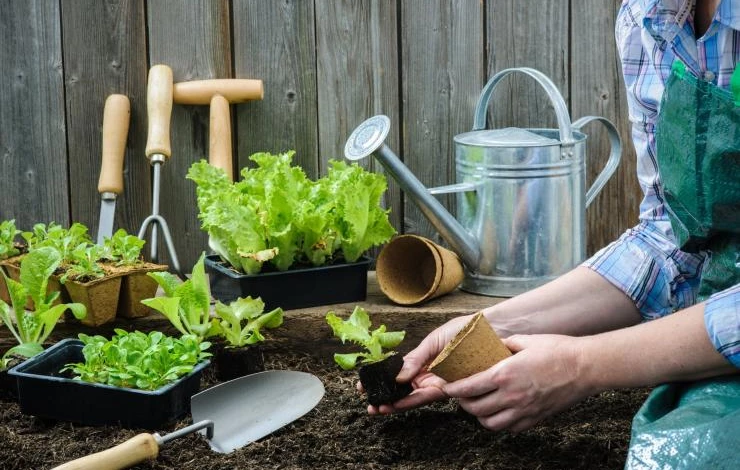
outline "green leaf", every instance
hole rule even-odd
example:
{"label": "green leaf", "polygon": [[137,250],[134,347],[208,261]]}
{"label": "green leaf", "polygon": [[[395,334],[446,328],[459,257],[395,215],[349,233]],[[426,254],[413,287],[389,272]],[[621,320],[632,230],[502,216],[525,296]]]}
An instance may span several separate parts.
{"label": "green leaf", "polygon": [[180,298],[176,297],[167,297],[161,296],[142,300],[141,302],[145,305],[163,314],[172,324],[177,330],[184,334],[189,332],[184,328],[179,315],[179,310]]}
{"label": "green leaf", "polygon": [[49,247],[43,247],[38,249],[31,251],[23,257],[21,262],[20,277],[20,282],[26,289],[28,294],[32,299],[36,308],[42,308],[46,305],[47,287],[49,279],[60,264],[62,260],[62,256],[56,249]]}
{"label": "green leaf", "polygon": [[357,364],[357,360],[364,355],[361,353],[353,353],[343,354],[335,353],[334,358],[335,362],[344,370],[351,370],[355,368]]}

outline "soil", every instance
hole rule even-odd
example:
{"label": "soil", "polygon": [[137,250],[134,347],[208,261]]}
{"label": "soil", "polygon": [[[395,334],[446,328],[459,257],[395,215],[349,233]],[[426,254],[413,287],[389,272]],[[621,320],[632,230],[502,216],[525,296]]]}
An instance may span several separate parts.
{"label": "soil", "polygon": [[[606,392],[588,399],[532,429],[517,434],[486,431],[451,400],[390,417],[372,417],[366,414],[366,399],[355,391],[357,372],[342,370],[332,362],[303,354],[278,350],[265,351],[266,368],[299,370],[316,374],[326,387],[325,396],[315,409],[293,423],[256,442],[228,454],[219,454],[211,451],[203,435],[193,434],[172,441],[161,448],[158,458],[131,468],[140,469],[214,470],[219,469],[371,469],[427,470],[444,469],[623,469],[632,417],[649,393],[646,389]],[[115,426],[92,427],[40,419],[22,414],[13,398],[4,395],[0,400],[0,466],[4,470],[23,469],[47,469],[76,458],[106,449],[145,431],[140,429],[125,429]],[[187,417],[157,432],[164,434],[191,424]],[[215,375],[208,369],[202,380],[202,389],[215,384]]]}

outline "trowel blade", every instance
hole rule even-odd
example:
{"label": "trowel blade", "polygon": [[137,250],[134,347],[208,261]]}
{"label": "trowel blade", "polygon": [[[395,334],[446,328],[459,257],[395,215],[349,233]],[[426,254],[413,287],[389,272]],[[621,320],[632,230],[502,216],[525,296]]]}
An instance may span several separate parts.
{"label": "trowel blade", "polygon": [[212,449],[220,453],[229,453],[261,438],[300,418],[314,408],[324,396],[324,386],[316,376],[304,372],[280,370],[272,370],[249,375],[220,384],[194,395],[191,399],[191,411],[193,422],[211,420],[214,424],[214,433],[209,442]]}

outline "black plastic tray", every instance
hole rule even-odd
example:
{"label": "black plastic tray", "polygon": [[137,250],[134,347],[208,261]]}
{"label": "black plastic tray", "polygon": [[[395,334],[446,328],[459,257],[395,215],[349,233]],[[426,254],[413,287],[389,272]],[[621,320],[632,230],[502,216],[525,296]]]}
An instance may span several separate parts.
{"label": "black plastic tray", "polygon": [[190,411],[190,398],[199,391],[202,371],[211,361],[204,361],[198,364],[191,373],[164,387],[153,391],[138,390],[84,382],[61,376],[59,372],[65,365],[83,361],[82,348],[84,343],[75,339],[64,339],[38,355],[10,369],[9,374],[17,378],[18,402],[23,413],[41,417],[90,425],[120,425],[124,427],[153,429],[158,428],[181,417]]}
{"label": "black plastic tray", "polygon": [[353,263],[345,263],[300,269],[293,269],[281,272],[269,272],[250,275],[237,273],[222,262],[218,255],[208,255],[205,260],[205,265],[209,275],[211,292],[213,297],[224,303],[230,302],[239,297],[260,297],[265,304],[265,312],[279,307],[285,310],[358,301],[365,301],[367,294],[367,273],[372,259],[364,257]]}

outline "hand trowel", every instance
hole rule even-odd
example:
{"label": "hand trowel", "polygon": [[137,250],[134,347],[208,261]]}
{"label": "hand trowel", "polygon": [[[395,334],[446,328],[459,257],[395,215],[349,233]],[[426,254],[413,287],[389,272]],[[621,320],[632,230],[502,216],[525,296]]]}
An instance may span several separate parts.
{"label": "hand trowel", "polygon": [[101,206],[96,243],[102,245],[105,239],[112,236],[116,204],[116,200],[123,190],[123,163],[130,120],[130,104],[127,96],[119,94],[112,94],[106,99],[104,109],[102,137],[102,157],[101,168],[98,185],[98,191],[101,195]]}
{"label": "hand trowel", "polygon": [[213,451],[220,453],[229,453],[261,438],[300,418],[314,408],[324,395],[324,386],[316,376],[303,372],[283,370],[272,370],[249,375],[216,385],[191,397],[191,412],[194,424],[166,435],[142,433],[112,448],[57,466],[54,470],[71,470],[98,469],[115,470],[128,468],[143,461],[156,458],[160,447],[178,437],[197,431],[205,434]]}

